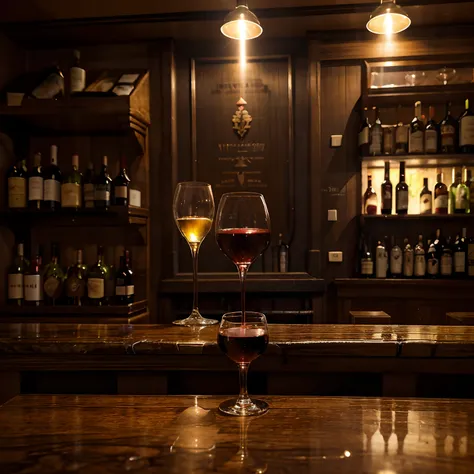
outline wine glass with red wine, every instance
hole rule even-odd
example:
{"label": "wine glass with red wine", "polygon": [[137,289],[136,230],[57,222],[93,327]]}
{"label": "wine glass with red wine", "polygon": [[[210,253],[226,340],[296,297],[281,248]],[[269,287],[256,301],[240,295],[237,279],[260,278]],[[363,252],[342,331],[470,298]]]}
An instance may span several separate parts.
{"label": "wine glass with red wine", "polygon": [[224,314],[218,332],[218,344],[221,350],[232,360],[238,364],[240,376],[240,393],[237,399],[233,399],[222,402],[219,407],[220,411],[230,415],[243,416],[251,416],[260,415],[266,412],[269,408],[267,402],[260,400],[254,400],[250,399],[247,389],[247,376],[249,368],[251,362],[257,358],[265,351],[268,344],[268,329],[265,315],[255,312],[246,312],[245,317],[245,324],[242,312],[229,313]]}

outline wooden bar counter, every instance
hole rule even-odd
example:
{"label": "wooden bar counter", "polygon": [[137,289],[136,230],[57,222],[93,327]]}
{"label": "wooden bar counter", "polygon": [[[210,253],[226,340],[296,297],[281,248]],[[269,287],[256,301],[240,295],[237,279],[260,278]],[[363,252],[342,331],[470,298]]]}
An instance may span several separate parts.
{"label": "wooden bar counter", "polygon": [[[216,342],[217,327],[195,329],[171,326],[12,324],[1,324],[0,329],[0,375],[7,383],[2,384],[3,398],[21,393],[94,393],[149,394],[227,393],[237,388],[236,366],[221,353]],[[474,327],[451,326],[291,325],[269,325],[270,343],[265,354],[251,365],[250,386],[261,393],[293,395],[342,395],[468,397],[474,396],[471,380],[474,373]]]}
{"label": "wooden bar counter", "polygon": [[0,470],[1,474],[78,472],[92,474],[128,472],[147,473],[309,473],[472,473],[474,469],[474,401],[371,398],[265,397],[271,408],[264,416],[253,418],[238,418],[220,415],[217,408],[223,397],[117,396],[77,396],[23,395],[15,398],[0,408]]}

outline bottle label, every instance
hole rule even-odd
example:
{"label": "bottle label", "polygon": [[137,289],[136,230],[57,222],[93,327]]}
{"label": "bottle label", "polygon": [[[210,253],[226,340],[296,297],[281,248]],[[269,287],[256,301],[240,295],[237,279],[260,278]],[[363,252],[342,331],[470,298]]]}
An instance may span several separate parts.
{"label": "bottle label", "polygon": [[377,214],[377,198],[375,194],[373,194],[367,199],[366,204],[366,214],[370,215],[374,215]]}
{"label": "bottle label", "polygon": [[371,154],[381,154],[382,150],[382,130],[378,128],[374,128],[376,129],[372,129],[371,137],[371,141],[370,145],[369,150]]}
{"label": "bottle label", "polygon": [[59,181],[52,179],[47,179],[45,180],[44,181],[44,200],[47,201],[53,201],[60,202],[60,194],[61,186],[59,182]]}
{"label": "bottle label", "polygon": [[439,263],[438,259],[429,257],[427,264],[427,273],[430,275],[437,275],[439,271]]}
{"label": "bottle label", "polygon": [[407,144],[408,142],[408,127],[404,125],[400,125],[402,126],[397,126],[396,131],[396,143],[399,144]]}
{"label": "bottle label", "polygon": [[76,183],[64,183],[61,187],[61,197],[62,207],[71,207],[76,208],[81,207],[81,186]]}
{"label": "bottle label", "polygon": [[56,298],[60,296],[61,290],[61,281],[57,278],[53,276],[49,276],[44,282],[44,292],[48,297],[52,298]]}
{"label": "bottle label", "polygon": [[88,291],[88,297],[94,299],[99,299],[104,298],[104,279],[98,278],[89,278],[87,283]]}
{"label": "bottle label", "polygon": [[129,285],[125,286],[116,286],[115,291],[115,295],[118,296],[130,296],[134,295],[134,285]]}
{"label": "bottle label", "polygon": [[64,78],[58,74],[59,73],[54,72],[47,77],[40,85],[33,90],[32,94],[35,98],[40,99],[52,99],[62,91],[64,90]]}
{"label": "bottle label", "polygon": [[470,243],[469,245],[468,243],[468,275],[472,277],[474,277],[474,243]]}
{"label": "bottle label", "polygon": [[358,134],[358,143],[359,147],[369,143],[369,129],[370,128],[366,127]]}
{"label": "bottle label", "polygon": [[457,273],[464,273],[466,268],[465,267],[465,262],[466,258],[465,252],[455,252],[454,255],[454,271]]}
{"label": "bottle label", "polygon": [[423,255],[416,255],[415,258],[415,265],[414,272],[415,276],[420,277],[421,277],[425,276],[426,272],[426,263],[425,256]]}
{"label": "bottle label", "polygon": [[414,265],[413,254],[410,250],[410,252],[405,252],[404,255],[404,266],[403,264],[404,269],[403,274],[404,272],[404,276],[410,277],[413,276],[414,270]]}
{"label": "bottle label", "polygon": [[425,194],[420,197],[420,214],[431,214],[432,212],[432,195],[430,194]]}
{"label": "bottle label", "polygon": [[409,138],[409,152],[412,153],[423,153],[424,149],[423,138],[423,132],[421,131],[417,131],[413,133],[410,133]]}
{"label": "bottle label", "polygon": [[373,261],[368,259],[361,259],[361,274],[364,275],[369,276],[373,275]]}
{"label": "bottle label", "polygon": [[448,276],[452,275],[453,265],[453,261],[452,256],[448,254],[444,254],[441,258],[441,262],[440,271],[441,275]]}
{"label": "bottle label", "polygon": [[26,207],[26,179],[18,177],[12,177],[8,179],[8,204],[10,208],[22,208]]}
{"label": "bottle label", "polygon": [[455,201],[455,209],[460,210],[465,210],[468,204],[469,197],[468,194],[468,190],[467,186],[461,184],[457,186],[456,190]]}
{"label": "bottle label", "polygon": [[116,186],[115,189],[115,197],[118,198],[122,198],[127,199],[128,195],[128,187],[126,186]]}
{"label": "bottle label", "polygon": [[85,88],[86,78],[86,73],[84,69],[77,67],[71,67],[70,72],[70,93],[82,92]]}
{"label": "bottle label", "polygon": [[390,262],[390,270],[392,274],[396,275],[400,275],[402,272],[402,258],[401,249],[392,249],[391,253]]}
{"label": "bottle label", "polygon": [[450,125],[442,125],[441,128],[441,144],[443,147],[454,146],[455,144],[455,131],[456,133],[454,126]]}
{"label": "bottle label", "polygon": [[382,191],[383,209],[392,209],[392,193],[391,189],[387,187],[384,191],[383,186],[382,187]]}
{"label": "bottle label", "polygon": [[85,206],[86,208],[90,208],[94,207],[94,194],[95,196],[94,184],[90,183],[86,184],[84,184],[84,200]]}
{"label": "bottle label", "polygon": [[29,201],[42,201],[44,198],[44,181],[42,177],[30,177],[28,183]]}
{"label": "bottle label", "polygon": [[460,146],[470,145],[474,145],[474,116],[466,116],[461,119],[460,124]]}
{"label": "bottle label", "polygon": [[383,248],[377,248],[376,251],[376,278],[386,278],[387,274],[388,261],[388,257],[385,249]]}
{"label": "bottle label", "polygon": [[438,214],[447,214],[448,204],[448,195],[446,194],[445,194],[435,197],[434,203],[435,201],[435,213]]}
{"label": "bottle label", "polygon": [[398,199],[397,210],[408,210],[408,190],[401,190],[397,192]]}
{"label": "bottle label", "polygon": [[385,127],[383,130],[383,148],[384,154],[392,154],[393,152],[393,128],[391,127]]}
{"label": "bottle label", "polygon": [[24,278],[23,274],[8,274],[8,299],[22,299],[24,295],[24,287],[23,289]]}
{"label": "bottle label", "polygon": [[102,201],[109,202],[110,200],[110,191],[106,185],[96,185],[95,188],[95,194],[94,192],[95,201]]}
{"label": "bottle label", "polygon": [[33,302],[40,301],[44,298],[42,296],[41,279],[41,275],[25,275],[24,280],[24,294],[25,300]]}
{"label": "bottle label", "polygon": [[85,294],[85,283],[84,279],[79,278],[75,276],[72,276],[67,279],[66,288],[66,293],[68,297],[83,297]]}
{"label": "bottle label", "polygon": [[430,130],[425,131],[425,151],[428,153],[436,153],[438,149],[438,135],[436,130],[434,130],[430,129]]}

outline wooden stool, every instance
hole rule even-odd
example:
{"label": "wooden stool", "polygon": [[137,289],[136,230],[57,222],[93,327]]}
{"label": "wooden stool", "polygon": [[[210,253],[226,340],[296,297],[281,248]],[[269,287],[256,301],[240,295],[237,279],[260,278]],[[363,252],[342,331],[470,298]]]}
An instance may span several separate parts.
{"label": "wooden stool", "polygon": [[351,324],[391,324],[391,318],[388,314],[383,311],[350,311],[349,313],[351,317]]}
{"label": "wooden stool", "polygon": [[451,312],[446,314],[447,320],[448,325],[474,326],[474,312]]}

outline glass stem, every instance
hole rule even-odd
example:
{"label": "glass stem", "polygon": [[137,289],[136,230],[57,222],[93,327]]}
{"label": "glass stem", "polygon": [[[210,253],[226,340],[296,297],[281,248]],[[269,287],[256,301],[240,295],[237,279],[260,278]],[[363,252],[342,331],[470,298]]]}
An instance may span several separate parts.
{"label": "glass stem", "polygon": [[249,266],[247,265],[238,265],[238,269],[240,282],[241,286],[241,304],[242,318],[243,324],[244,326],[246,321],[245,304],[245,282],[247,273]]}
{"label": "glass stem", "polygon": [[239,371],[240,391],[239,396],[237,400],[237,404],[244,407],[250,405],[251,401],[248,394],[247,385],[247,378],[249,366],[251,364],[247,364],[241,363],[243,364],[239,364]]}
{"label": "glass stem", "polygon": [[198,264],[199,244],[194,243],[190,244],[193,262],[193,312],[192,310],[193,317],[199,315],[198,304]]}

